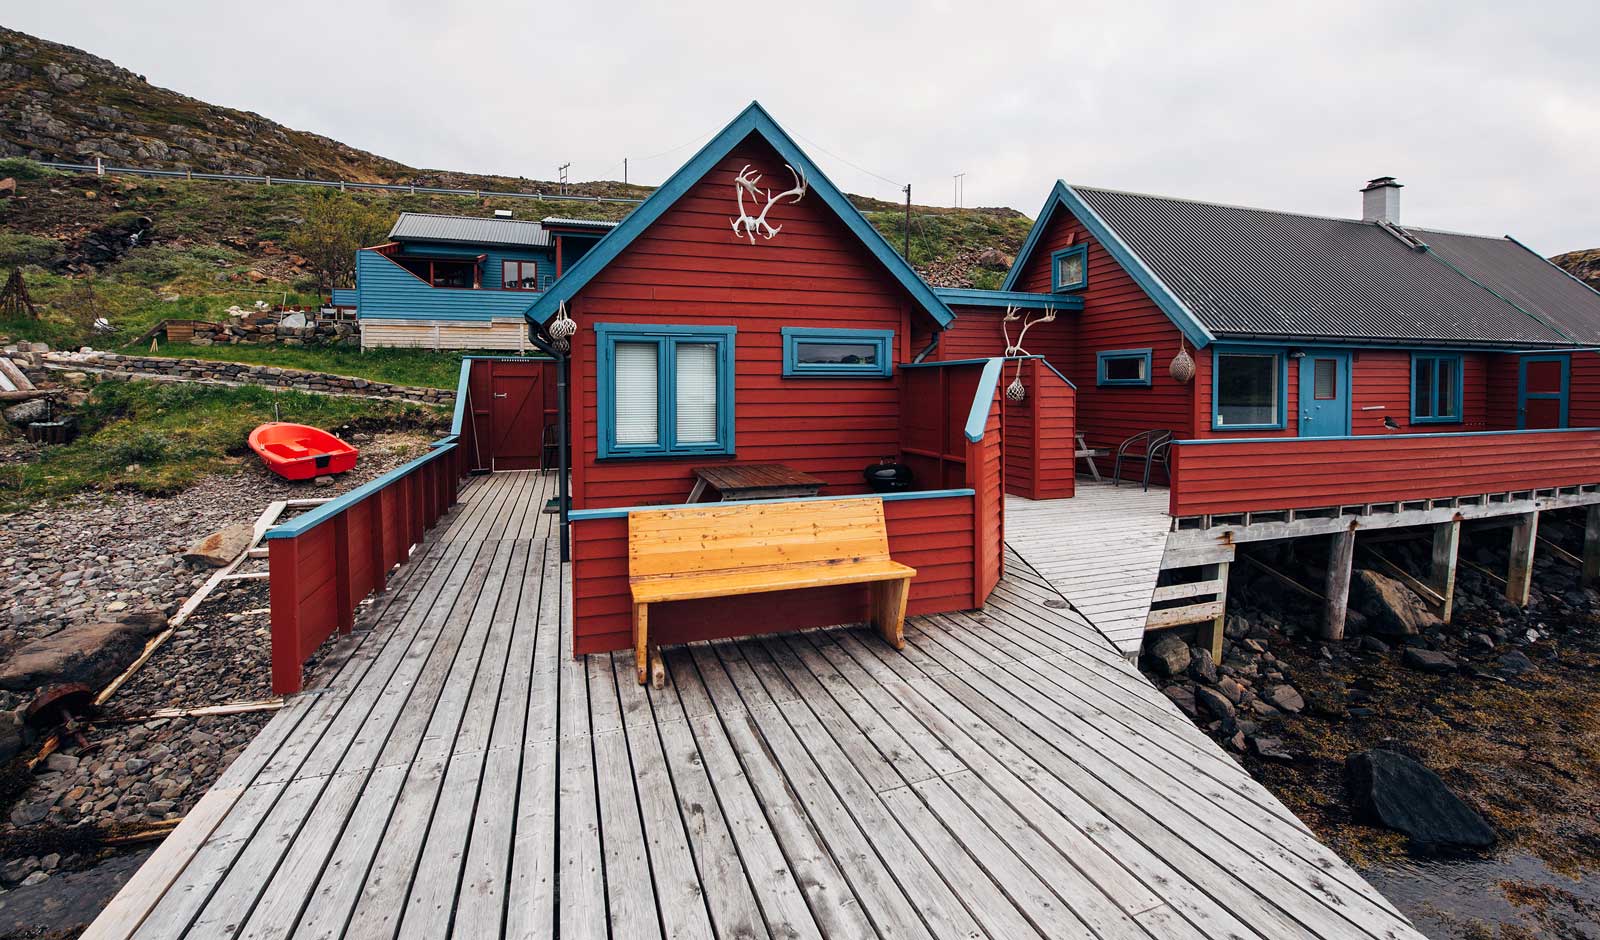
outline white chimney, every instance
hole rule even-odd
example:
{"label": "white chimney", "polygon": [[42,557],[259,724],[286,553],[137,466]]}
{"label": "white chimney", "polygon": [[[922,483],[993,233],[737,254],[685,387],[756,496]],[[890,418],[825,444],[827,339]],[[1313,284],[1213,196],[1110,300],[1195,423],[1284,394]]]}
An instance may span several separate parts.
{"label": "white chimney", "polygon": [[513,214],[511,210],[503,209],[495,209],[493,213],[494,217],[500,219],[509,219],[513,217]]}
{"label": "white chimney", "polygon": [[1361,191],[1363,195],[1363,207],[1362,220],[1366,222],[1386,222],[1392,224],[1399,224],[1400,198],[1401,185],[1393,177],[1385,176],[1370,180]]}

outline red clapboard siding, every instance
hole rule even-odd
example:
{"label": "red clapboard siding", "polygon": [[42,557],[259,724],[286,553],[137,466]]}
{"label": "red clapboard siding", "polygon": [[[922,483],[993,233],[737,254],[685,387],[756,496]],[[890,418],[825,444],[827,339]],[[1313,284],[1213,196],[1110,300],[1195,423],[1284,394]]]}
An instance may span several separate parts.
{"label": "red clapboard siding", "polygon": [[[1179,438],[1193,436],[1193,391],[1200,386],[1198,378],[1190,386],[1172,380],[1167,367],[1180,348],[1181,332],[1109,254],[1065,208],[1058,208],[1023,268],[1016,290],[1048,293],[1051,289],[1051,252],[1073,244],[1088,243],[1088,279],[1082,312],[1060,312],[1057,322],[1028,333],[1028,351],[1042,354],[1078,387],[1076,424],[1090,446],[1114,449],[1122,440],[1147,429],[1168,428]],[[1152,348],[1152,384],[1149,388],[1097,387],[1097,351]],[[1062,350],[1050,352],[1034,348],[1034,332],[1065,324],[1067,341]]]}
{"label": "red clapboard siding", "polygon": [[[580,328],[573,340],[574,507],[593,508],[682,502],[692,485],[692,467],[723,461],[778,462],[825,479],[829,496],[864,492],[863,468],[899,451],[899,385],[892,379],[784,378],[781,330],[785,326],[893,329],[896,361],[909,359],[912,300],[816,195],[774,207],[768,218],[782,233],[753,245],[732,233],[729,221],[737,213],[732,178],[748,164],[764,175],[763,186],[788,186],[789,176],[780,157],[754,137],[738,147],[581,290],[570,306]],[[594,326],[597,322],[735,326],[735,456],[599,461]]]}
{"label": "red clapboard siding", "polygon": [[[930,358],[946,361],[1003,356],[1006,344],[1002,331],[1003,308],[972,306],[951,306],[957,318],[940,336],[940,343]],[[1043,356],[1054,363],[1067,362],[1073,347],[1070,332],[1077,312],[1058,311],[1056,320],[1049,323],[1037,323],[1028,330],[1025,339],[1026,350],[1030,354]],[[1020,323],[1011,323],[1010,330],[1013,341],[1019,336]],[[917,344],[914,337],[915,348],[919,350],[926,344],[926,338]],[[1040,312],[1030,310],[1024,313],[1037,317]]]}
{"label": "red clapboard siding", "polygon": [[[971,495],[884,501],[891,557],[918,569],[908,600],[908,616],[971,609],[974,590],[973,526],[975,501]],[[651,606],[651,632],[665,644],[865,621],[869,587],[856,585],[670,603]],[[572,566],[576,655],[631,648],[631,595],[628,583],[627,518],[573,519]]]}
{"label": "red clapboard siding", "polygon": [[[1022,360],[1022,373],[1028,396],[1021,402],[1005,400],[1005,489],[1007,493],[1031,499],[1069,498],[1073,495],[1075,483],[1075,390],[1039,359]],[[1008,363],[1001,384],[1006,384],[1016,375],[1017,363]]]}
{"label": "red clapboard siding", "polygon": [[1173,515],[1195,515],[1439,498],[1600,482],[1600,431],[1581,431],[1373,436],[1356,439],[1250,440],[1174,446],[1170,510]]}
{"label": "red clapboard siding", "polygon": [[1572,352],[1569,386],[1569,425],[1573,427],[1600,427],[1600,353],[1589,351]]}
{"label": "red clapboard siding", "polygon": [[974,582],[970,608],[981,608],[1003,574],[1003,522],[1005,481],[1004,472],[1003,395],[998,383],[980,441],[967,443],[967,486],[975,490],[974,517]]}

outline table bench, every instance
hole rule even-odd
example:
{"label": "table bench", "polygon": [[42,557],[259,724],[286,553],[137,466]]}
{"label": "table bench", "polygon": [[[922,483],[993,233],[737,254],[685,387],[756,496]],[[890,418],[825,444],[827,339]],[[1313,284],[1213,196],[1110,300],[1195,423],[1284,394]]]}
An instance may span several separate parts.
{"label": "table bench", "polygon": [[795,470],[787,465],[774,463],[724,463],[693,468],[695,481],[686,503],[698,503],[708,487],[716,490],[721,501],[803,497],[815,496],[826,483],[823,479]]}
{"label": "table bench", "polygon": [[658,603],[849,584],[871,583],[871,618],[885,640],[897,649],[904,649],[903,624],[910,582],[917,570],[890,559],[882,500],[872,497],[783,503],[723,504],[700,509],[643,510],[629,513],[629,577],[633,606],[633,632],[639,682],[661,686],[664,674],[658,654],[649,643],[649,606]]}

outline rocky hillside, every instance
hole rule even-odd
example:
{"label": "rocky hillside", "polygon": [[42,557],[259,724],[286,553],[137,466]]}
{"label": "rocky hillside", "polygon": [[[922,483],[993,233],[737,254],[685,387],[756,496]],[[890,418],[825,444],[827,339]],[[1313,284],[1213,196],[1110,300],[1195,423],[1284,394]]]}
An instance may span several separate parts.
{"label": "rocky hillside", "polygon": [[1600,290],[1600,248],[1568,252],[1549,259],[1554,263],[1597,290]]}

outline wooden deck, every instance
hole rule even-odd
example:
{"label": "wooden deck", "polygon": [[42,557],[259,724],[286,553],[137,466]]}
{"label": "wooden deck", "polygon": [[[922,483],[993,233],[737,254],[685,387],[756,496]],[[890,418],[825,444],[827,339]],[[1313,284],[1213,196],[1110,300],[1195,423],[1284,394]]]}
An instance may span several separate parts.
{"label": "wooden deck", "polygon": [[669,683],[658,692],[634,684],[630,654],[570,657],[569,583],[551,539],[523,534],[546,521],[528,516],[524,474],[477,479],[441,536],[424,546],[365,615],[354,648],[320,689],[292,698],[115,899],[84,937],[404,937],[1005,938],[1420,938],[1391,906],[1196,729],[1018,557],[984,611],[908,620],[906,652],[896,654],[867,629],[838,628],[666,649]]}
{"label": "wooden deck", "polygon": [[1008,546],[1028,561],[1122,652],[1131,655],[1139,651],[1170,528],[1167,489],[1154,487],[1147,492],[1132,484],[1117,486],[1080,480],[1072,499],[1035,501],[1009,496],[1006,507],[1005,535]]}

